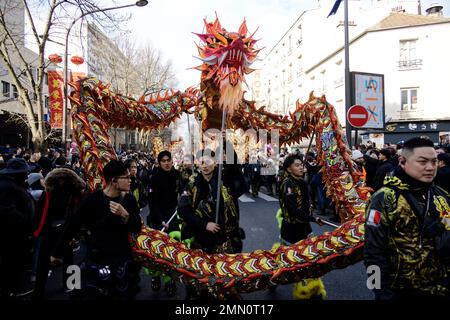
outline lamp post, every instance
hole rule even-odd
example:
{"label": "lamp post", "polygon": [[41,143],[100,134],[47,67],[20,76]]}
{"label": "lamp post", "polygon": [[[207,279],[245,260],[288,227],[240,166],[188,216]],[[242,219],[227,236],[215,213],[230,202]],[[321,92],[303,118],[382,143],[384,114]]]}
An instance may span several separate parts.
{"label": "lamp post", "polygon": [[[344,56],[345,63],[345,67],[344,71],[345,77],[345,114],[347,119],[348,111],[351,105],[352,101],[352,86],[350,68],[349,63],[350,65],[349,52],[349,37],[348,14],[348,0],[344,0],[344,30],[345,42],[344,46],[345,50],[345,58]],[[350,148],[352,145],[352,128],[350,124],[346,118],[346,135],[347,141]]]}
{"label": "lamp post", "polygon": [[68,149],[67,148],[66,144],[67,142],[67,123],[68,95],[68,41],[71,29],[76,23],[78,21],[84,17],[91,14],[118,9],[121,9],[134,6],[143,7],[148,4],[148,0],[140,0],[132,4],[120,6],[104,8],[98,8],[98,9],[86,12],[74,19],[67,30],[65,40],[64,66],[64,98],[63,117],[62,140],[64,146],[64,150]]}

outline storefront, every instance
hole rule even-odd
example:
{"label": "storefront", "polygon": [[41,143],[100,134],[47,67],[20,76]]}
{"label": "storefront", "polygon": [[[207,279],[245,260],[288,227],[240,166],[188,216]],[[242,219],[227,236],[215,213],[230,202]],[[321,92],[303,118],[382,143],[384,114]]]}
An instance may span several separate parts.
{"label": "storefront", "polygon": [[435,143],[435,145],[448,145],[450,142],[450,120],[438,120],[434,121],[413,121],[391,122],[387,123],[384,130],[373,130],[369,132],[361,133],[362,142],[377,140],[377,148],[380,143],[386,144],[388,143],[395,144],[401,141],[405,141],[414,137],[421,137],[419,136],[427,137]]}

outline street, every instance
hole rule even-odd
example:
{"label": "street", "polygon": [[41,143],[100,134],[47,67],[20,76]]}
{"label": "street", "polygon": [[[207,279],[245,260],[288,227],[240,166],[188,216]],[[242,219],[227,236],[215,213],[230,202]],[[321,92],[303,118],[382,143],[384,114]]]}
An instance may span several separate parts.
{"label": "street", "polygon": [[[241,225],[244,229],[246,233],[246,238],[244,241],[244,251],[249,252],[258,249],[270,249],[275,242],[278,242],[279,231],[275,217],[276,212],[279,207],[278,199],[269,196],[260,192],[259,197],[254,199],[250,194],[243,195],[240,199]],[[361,261],[355,265],[339,270],[335,270],[327,274],[322,278],[327,292],[327,299],[332,300],[362,300],[373,299],[372,293],[366,288],[366,278],[365,269]],[[153,292],[150,287],[150,277],[146,275],[142,274],[141,285],[142,290],[137,296],[137,300],[183,300],[185,297],[185,292],[184,285],[178,284],[177,294],[173,297],[168,297],[163,287],[159,292]],[[293,284],[276,287],[276,291],[272,293],[267,290],[242,294],[243,300],[289,300],[293,299],[292,292]],[[61,268],[56,268],[50,277],[47,288],[47,295],[48,299],[62,300],[67,300],[68,296],[61,288]],[[320,227],[316,223],[312,226],[315,234],[319,234],[333,229],[327,226]],[[145,218],[148,213],[147,207],[142,210],[142,216]]]}

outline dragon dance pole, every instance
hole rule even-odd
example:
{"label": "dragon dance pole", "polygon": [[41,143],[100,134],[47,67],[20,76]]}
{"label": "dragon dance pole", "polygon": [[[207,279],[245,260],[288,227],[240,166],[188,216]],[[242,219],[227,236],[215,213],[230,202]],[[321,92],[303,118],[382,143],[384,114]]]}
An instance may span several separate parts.
{"label": "dragon dance pole", "polygon": [[191,139],[192,139],[191,135],[190,120],[189,113],[186,113],[187,117],[188,130],[189,140],[189,154],[191,157],[193,153],[192,148],[192,143]]}
{"label": "dragon dance pole", "polygon": [[223,142],[224,138],[223,135],[225,130],[226,122],[226,108],[224,105],[223,110],[222,117],[221,130],[221,134],[219,142],[219,162],[218,177],[216,203],[216,214],[215,218],[216,225],[218,222],[219,215],[220,201],[220,197],[222,184],[222,180],[223,158],[223,150],[224,146]]}
{"label": "dragon dance pole", "polygon": [[326,224],[327,225],[335,228],[339,228],[340,226],[341,225],[334,224],[326,220],[324,220],[320,218],[315,218],[315,222],[320,225]]}
{"label": "dragon dance pole", "polygon": [[315,131],[313,131],[313,133],[311,137],[309,145],[307,150],[306,155],[309,153],[315,134]]}
{"label": "dragon dance pole", "polygon": [[[173,215],[172,215],[166,224],[169,225],[170,223],[174,218],[177,214],[177,210],[176,209]],[[161,232],[165,232],[164,231],[166,227],[164,226],[161,230]]]}

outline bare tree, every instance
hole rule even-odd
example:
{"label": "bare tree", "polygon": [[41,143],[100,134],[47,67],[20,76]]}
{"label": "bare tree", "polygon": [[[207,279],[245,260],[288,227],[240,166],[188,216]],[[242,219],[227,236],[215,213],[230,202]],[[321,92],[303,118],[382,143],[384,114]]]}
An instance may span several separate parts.
{"label": "bare tree", "polygon": [[[2,0],[0,4],[0,60],[7,70],[13,83],[17,89],[18,99],[26,117],[26,123],[30,130],[34,147],[41,150],[44,146],[49,133],[44,123],[44,102],[43,88],[46,69],[50,63],[45,59],[45,49],[50,37],[59,39],[65,34],[67,23],[79,15],[100,9],[96,0],[50,0],[46,1],[40,0]],[[119,26],[120,22],[130,17],[124,16],[119,16],[106,12],[99,12],[86,17],[104,28],[109,27],[113,28]],[[24,45],[24,30],[20,28],[20,20],[18,24],[13,23],[14,19],[11,15],[12,12],[19,13],[25,11],[25,19],[31,30],[31,37],[37,48],[35,54]]]}
{"label": "bare tree", "polygon": [[148,43],[138,51],[136,63],[136,68],[138,71],[138,83],[139,83],[142,95],[157,91],[174,86],[176,78],[172,69],[172,65],[171,61],[163,62],[161,52]]}
{"label": "bare tree", "polygon": [[[125,33],[118,36],[114,41],[123,55],[116,55],[118,58],[113,61],[110,66],[112,69],[110,82],[115,90],[120,92],[125,95],[137,98],[150,93],[173,87],[174,86],[176,77],[172,69],[172,65],[170,61],[165,62],[162,58],[162,54],[148,43],[142,47],[138,47],[135,42]],[[137,142],[140,148],[146,145],[150,135],[142,130],[136,129]]]}

